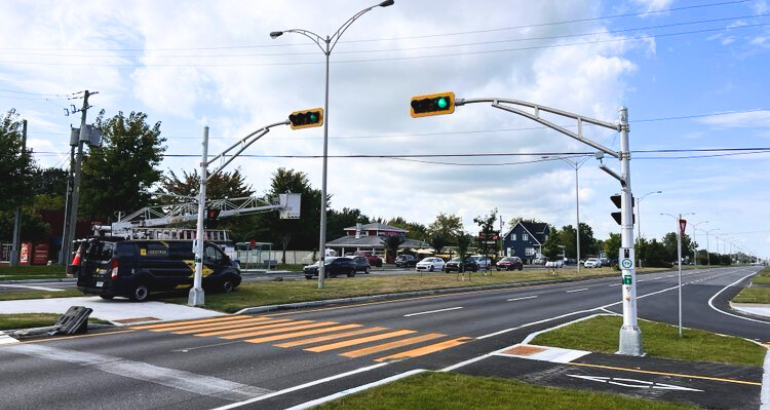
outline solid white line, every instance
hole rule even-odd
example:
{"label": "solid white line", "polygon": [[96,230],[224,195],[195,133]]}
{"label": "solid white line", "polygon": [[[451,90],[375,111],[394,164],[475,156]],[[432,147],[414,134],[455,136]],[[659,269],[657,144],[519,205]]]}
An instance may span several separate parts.
{"label": "solid white line", "polygon": [[45,291],[58,292],[62,292],[65,290],[63,289],[55,288],[40,286],[27,285],[9,284],[0,284],[0,287],[13,288],[17,288],[37,290]]}
{"label": "solid white line", "polygon": [[451,307],[453,308],[449,308],[436,310],[422,312],[407,314],[402,317],[409,317],[427,314],[435,313],[454,310],[461,309],[464,307]]}
{"label": "solid white line", "polygon": [[518,298],[508,299],[506,300],[510,302],[514,301],[518,301],[523,300],[533,299],[538,297],[539,296],[535,295],[534,296],[520,297]]}
{"label": "solid white line", "polygon": [[572,293],[581,292],[589,290],[589,288],[582,288],[578,289],[575,289],[566,291],[566,293]]}
{"label": "solid white line", "polygon": [[566,317],[574,315],[583,313],[587,313],[597,309],[598,308],[590,309],[572,312],[557,316],[525,324],[515,327],[502,330],[489,334],[481,336],[476,338],[478,340],[482,340],[491,337],[528,327],[535,325],[544,323]]}
{"label": "solid white line", "polygon": [[537,336],[541,334],[545,333],[564,327],[568,326],[572,324],[587,320],[600,316],[608,316],[605,314],[596,313],[598,314],[595,314],[580,318],[546,329],[531,333],[520,343],[523,344],[528,344]]}
{"label": "solid white line", "polygon": [[350,389],[344,390],[340,392],[317,399],[300,404],[287,409],[285,410],[302,410],[306,409],[352,394],[385,384],[420,373],[427,371],[423,369],[415,369],[410,371],[392,376],[384,379]]}
{"label": "solid white line", "polygon": [[256,402],[289,393],[309,387],[335,380],[356,374],[379,368],[388,365],[388,363],[381,363],[361,368],[322,379],[317,380],[278,391],[262,396],[216,408],[211,410],[228,410],[244,406]]}
{"label": "solid white line", "polygon": [[764,324],[769,324],[765,321],[759,320],[738,315],[726,312],[715,307],[713,303],[714,299],[723,292],[729,288],[739,283],[749,277],[755,275],[760,271],[757,271],[745,276],[730,284],[726,286],[716,293],[709,299],[708,304],[712,309],[720,313],[740,319]]}
{"label": "solid white line", "polygon": [[764,371],[762,384],[760,396],[761,398],[761,403],[760,410],[770,410],[770,348],[766,354],[764,362]]}

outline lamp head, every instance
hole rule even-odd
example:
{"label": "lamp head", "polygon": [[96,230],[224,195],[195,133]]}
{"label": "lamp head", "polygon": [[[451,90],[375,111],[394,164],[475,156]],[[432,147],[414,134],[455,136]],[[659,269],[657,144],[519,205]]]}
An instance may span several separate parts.
{"label": "lamp head", "polygon": [[274,39],[284,34],[282,31],[273,31],[275,32],[271,32],[270,35],[271,38]]}
{"label": "lamp head", "polygon": [[382,7],[386,7],[390,6],[394,4],[394,0],[386,0],[382,2],[377,6]]}

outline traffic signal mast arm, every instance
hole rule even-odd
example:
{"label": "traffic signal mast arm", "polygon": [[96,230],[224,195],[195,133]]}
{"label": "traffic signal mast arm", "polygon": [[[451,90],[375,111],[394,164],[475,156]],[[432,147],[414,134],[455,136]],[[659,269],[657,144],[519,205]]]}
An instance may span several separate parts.
{"label": "traffic signal mast arm", "polygon": [[239,155],[251,145],[269,132],[271,128],[282,125],[290,125],[289,119],[284,121],[275,123],[266,126],[251,133],[221,153],[206,162],[206,166],[210,165],[215,161],[220,159],[224,160],[228,153],[240,145],[240,149],[235,153],[216,170],[210,172],[207,178],[207,181],[220,172],[228,165]]}

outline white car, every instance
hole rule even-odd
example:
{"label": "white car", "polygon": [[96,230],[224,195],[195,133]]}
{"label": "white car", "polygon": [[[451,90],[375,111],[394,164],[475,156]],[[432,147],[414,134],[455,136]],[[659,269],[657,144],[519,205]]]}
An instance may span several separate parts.
{"label": "white car", "polygon": [[557,260],[553,261],[549,261],[545,263],[545,267],[556,268],[562,268],[564,265],[564,260]]}
{"label": "white car", "polygon": [[585,261],[584,266],[586,268],[597,268],[602,266],[602,264],[600,260],[596,258],[589,258],[589,259]]}
{"label": "white car", "polygon": [[416,266],[417,271],[427,271],[431,272],[436,271],[443,271],[445,263],[443,259],[436,257],[428,257],[420,261]]}
{"label": "white car", "polygon": [[489,270],[492,264],[491,258],[480,255],[471,256],[471,258],[475,260],[478,265],[480,270]]}

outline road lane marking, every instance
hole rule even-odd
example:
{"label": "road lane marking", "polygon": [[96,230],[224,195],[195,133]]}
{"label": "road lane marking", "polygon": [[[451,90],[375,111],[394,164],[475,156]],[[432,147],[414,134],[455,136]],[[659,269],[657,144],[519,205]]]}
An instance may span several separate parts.
{"label": "road lane marking", "polygon": [[355,339],[323,345],[305,349],[305,351],[318,352],[323,352],[366,343],[380,340],[402,336],[409,334],[416,333],[414,330],[400,330],[398,331],[376,335]]}
{"label": "road lane marking", "polygon": [[207,345],[201,346],[191,347],[179,349],[172,350],[172,352],[181,352],[186,353],[190,351],[195,350],[207,348],[216,347],[233,344],[240,343],[240,341],[232,341],[230,342],[226,342]]}
{"label": "road lane marking", "polygon": [[147,363],[129,360],[118,357],[31,344],[20,344],[4,347],[6,351],[49,360],[69,363],[96,369],[114,375],[152,383],[185,391],[196,394],[214,397],[234,401],[249,399],[269,394],[272,390],[257,387],[209,376],[152,365]]}
{"label": "road lane marking", "polygon": [[407,351],[402,352],[376,359],[379,362],[383,362],[419,357],[461,345],[473,340],[472,338],[464,337],[453,339]]}
{"label": "road lane marking", "polygon": [[245,342],[252,343],[261,343],[296,338],[304,336],[315,335],[317,334],[334,332],[339,330],[343,330],[361,327],[363,325],[355,324],[348,324],[346,325],[334,326],[325,328],[308,330],[297,332],[275,335],[252,339],[245,340]]}
{"label": "road lane marking", "polygon": [[144,330],[164,328],[171,328],[188,324],[193,324],[197,323],[199,324],[215,322],[219,322],[231,320],[243,320],[252,318],[252,316],[228,316],[204,319],[193,320],[183,321],[167,322],[156,324],[142,325],[136,326],[132,326],[131,329],[136,330]]}
{"label": "road lane marking", "polygon": [[463,309],[463,307],[451,307],[453,308],[449,308],[434,310],[422,312],[407,314],[402,317],[409,317],[427,314],[437,313],[442,312],[455,310],[459,309]]}
{"label": "road lane marking", "polygon": [[581,288],[579,289],[567,290],[566,293],[572,293],[581,292],[589,290],[589,288]]}
{"label": "road lane marking", "polygon": [[229,335],[219,337],[227,340],[237,339],[241,339],[250,337],[257,336],[280,333],[290,331],[301,330],[319,327],[334,325],[339,324],[336,322],[318,322],[316,323],[312,323],[294,326],[284,327],[273,329],[261,330],[245,333],[240,333]]}
{"label": "road lane marking", "polygon": [[703,390],[669,384],[633,379],[598,376],[574,375],[567,374],[566,376],[595,382],[611,384],[624,387],[643,389],[650,389],[669,390],[682,391],[703,392]]}
{"label": "road lane marking", "polygon": [[176,334],[186,334],[222,330],[253,325],[258,325],[264,323],[276,323],[267,318],[254,318],[256,319],[241,320],[231,323],[220,323],[212,324],[194,325],[175,328],[169,330],[161,329],[155,329],[149,331],[153,332],[170,332]]}
{"label": "road lane marking", "polygon": [[709,299],[708,304],[712,309],[720,313],[737,318],[758,323],[766,324],[770,325],[768,322],[738,315],[726,312],[715,307],[713,303],[716,297],[729,288],[752,276],[760,272],[758,271],[745,276],[730,284],[726,286],[716,293]]}
{"label": "road lane marking", "polygon": [[41,286],[26,285],[10,284],[0,284],[0,287],[12,288],[27,289],[46,291],[57,292],[61,292],[65,289],[47,287]]}
{"label": "road lane marking", "polygon": [[379,368],[387,365],[389,363],[380,363],[375,365],[369,366],[321,379],[295,386],[258,397],[240,402],[219,407],[211,410],[229,410],[282,395],[303,389],[339,379]]}
{"label": "road lane marking", "polygon": [[565,365],[594,368],[622,371],[634,373],[658,375],[664,376],[679,377],[697,379],[721,382],[757,386],[761,386],[761,383],[741,380],[704,376],[693,375],[673,373],[654,371],[631,368],[618,367],[586,363],[576,363],[572,362]]}
{"label": "road lane marking", "polygon": [[239,328],[209,332],[197,333],[193,336],[200,337],[208,337],[225,335],[245,332],[260,329],[270,329],[279,328],[302,324],[313,322],[309,320],[299,321],[294,321],[286,319],[282,319],[266,323]]}
{"label": "road lane marking", "polygon": [[0,345],[13,344],[19,343],[19,340],[16,339],[8,335],[2,331],[0,331]]}
{"label": "road lane marking", "polygon": [[393,349],[400,347],[411,345],[445,336],[444,334],[434,333],[432,334],[427,334],[411,338],[404,339],[361,349],[355,350],[340,354],[340,356],[355,358],[360,357]]}
{"label": "road lane marking", "polygon": [[521,297],[517,298],[507,299],[508,302],[518,301],[525,300],[534,299],[538,297],[539,296],[535,295],[533,296]]}
{"label": "road lane marking", "polygon": [[374,327],[372,328],[368,328],[347,332],[317,337],[278,344],[274,346],[285,348],[301,346],[316,343],[332,340],[369,333],[377,332],[389,329],[385,327]]}

